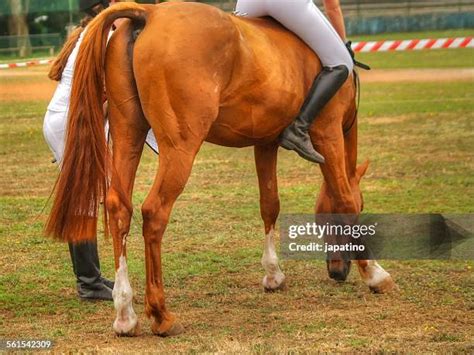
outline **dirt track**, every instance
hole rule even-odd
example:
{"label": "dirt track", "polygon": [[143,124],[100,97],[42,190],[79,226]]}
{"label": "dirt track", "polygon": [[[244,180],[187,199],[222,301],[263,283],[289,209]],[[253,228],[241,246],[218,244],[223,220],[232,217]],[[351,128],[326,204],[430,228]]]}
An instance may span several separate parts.
{"label": "dirt track", "polygon": [[458,81],[470,81],[474,80],[474,69],[470,68],[463,69],[455,68],[453,69],[390,69],[366,71],[360,71],[361,79],[364,82],[435,82]]}

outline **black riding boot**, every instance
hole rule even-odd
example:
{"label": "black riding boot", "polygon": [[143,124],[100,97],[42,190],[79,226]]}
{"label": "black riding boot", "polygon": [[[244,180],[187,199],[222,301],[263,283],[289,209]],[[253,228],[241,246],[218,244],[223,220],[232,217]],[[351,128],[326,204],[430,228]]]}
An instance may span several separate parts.
{"label": "black riding boot", "polygon": [[288,127],[283,132],[280,137],[280,144],[283,148],[296,151],[301,157],[312,162],[319,163],[324,163],[324,157],[316,151],[313,146],[308,132],[311,125],[319,113],[335,94],[347,79],[349,74],[348,67],[341,65],[330,68],[325,66],[314,81],[300,112],[295,121]]}
{"label": "black riding boot", "polygon": [[91,300],[95,299],[102,300],[112,300],[112,290],[115,284],[111,281],[101,277],[99,258],[97,248],[97,244],[93,242],[84,242],[86,243],[75,244],[69,243],[69,247],[74,273],[76,277],[78,295],[82,299],[86,299]]}

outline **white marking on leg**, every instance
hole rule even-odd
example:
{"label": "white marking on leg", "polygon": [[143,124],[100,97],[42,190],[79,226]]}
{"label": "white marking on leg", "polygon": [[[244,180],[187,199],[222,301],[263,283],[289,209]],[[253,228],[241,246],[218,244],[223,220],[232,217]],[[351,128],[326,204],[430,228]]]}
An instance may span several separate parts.
{"label": "white marking on leg", "polygon": [[365,269],[366,274],[369,276],[363,280],[370,287],[376,287],[382,283],[386,279],[391,277],[389,273],[384,270],[375,260],[370,260],[367,265]]}
{"label": "white marking on leg", "polygon": [[278,264],[278,257],[275,250],[274,242],[273,238],[274,234],[273,226],[269,233],[265,237],[265,243],[263,255],[261,261],[262,265],[266,272],[266,274],[263,279],[262,283],[265,289],[274,290],[281,286],[285,278],[285,276],[282,272]]}
{"label": "white marking on leg", "polygon": [[130,284],[128,276],[128,269],[126,259],[124,255],[121,255],[119,259],[119,269],[116,271],[114,288],[112,293],[114,301],[114,305],[117,315],[113,325],[113,328],[116,333],[120,335],[131,335],[130,333],[134,331],[138,321],[137,317],[134,311],[132,303],[133,299],[133,291]]}

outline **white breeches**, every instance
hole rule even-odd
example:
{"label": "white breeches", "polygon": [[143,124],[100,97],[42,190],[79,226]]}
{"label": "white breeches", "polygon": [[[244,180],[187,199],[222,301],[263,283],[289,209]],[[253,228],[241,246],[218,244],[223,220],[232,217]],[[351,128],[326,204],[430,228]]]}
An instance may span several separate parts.
{"label": "white breeches", "polygon": [[237,0],[236,10],[239,15],[254,17],[270,16],[301,38],[319,57],[323,66],[332,67],[341,65],[345,65],[349,70],[350,73],[353,69],[353,61],[343,41],[327,19],[323,14],[311,0]]}
{"label": "white breeches", "polygon": [[[53,153],[54,157],[59,165],[62,160],[65,146],[66,132],[68,113],[67,111],[61,112],[55,111],[48,109],[44,118],[43,131],[45,139]],[[150,130],[147,136],[146,142],[154,151],[158,153],[158,146],[152,131]],[[105,128],[108,133],[108,123]]]}

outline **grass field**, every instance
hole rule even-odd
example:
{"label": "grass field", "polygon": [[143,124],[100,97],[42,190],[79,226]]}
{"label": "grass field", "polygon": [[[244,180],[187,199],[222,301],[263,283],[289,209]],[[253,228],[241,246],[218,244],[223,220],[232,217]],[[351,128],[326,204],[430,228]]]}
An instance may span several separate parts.
{"label": "grass field", "polygon": [[[139,170],[134,198],[135,214],[128,245],[130,274],[136,297],[135,307],[142,325],[142,336],[138,338],[116,338],[110,328],[114,317],[112,304],[80,302],[76,297],[67,247],[43,238],[42,227],[47,211],[45,206],[57,173],[42,135],[42,118],[52,86],[43,76],[47,68],[0,72],[0,162],[2,169],[0,184],[0,338],[46,338],[55,340],[57,351],[138,351],[231,352],[344,351],[455,351],[472,352],[474,348],[474,263],[470,261],[383,261],[382,265],[391,273],[400,288],[399,292],[387,295],[374,295],[362,284],[355,268],[346,283],[338,284],[328,279],[322,262],[281,261],[289,286],[287,291],[265,294],[260,284],[263,273],[260,263],[263,244],[263,227],[259,216],[256,177],[251,149],[229,149],[206,144],[198,156],[189,184],[177,203],[164,242],[165,281],[169,307],[176,312],[187,329],[181,337],[163,339],[153,336],[143,312],[144,284],[143,246],[139,208],[152,182],[156,168],[156,157],[147,149]],[[360,121],[360,160],[371,159],[371,165],[362,185],[367,213],[474,212],[474,77],[438,82],[417,82],[416,75],[408,82],[381,80],[363,82]],[[319,169],[287,152],[281,152],[279,160],[279,184],[283,213],[311,213],[321,181]],[[414,68],[450,68],[438,52],[421,52],[409,58],[388,58],[372,54],[371,62],[385,63],[385,68],[408,68],[411,61]],[[111,241],[99,239],[104,276],[113,277]],[[458,56],[463,68],[472,68],[473,50],[446,52],[448,56]]]}

